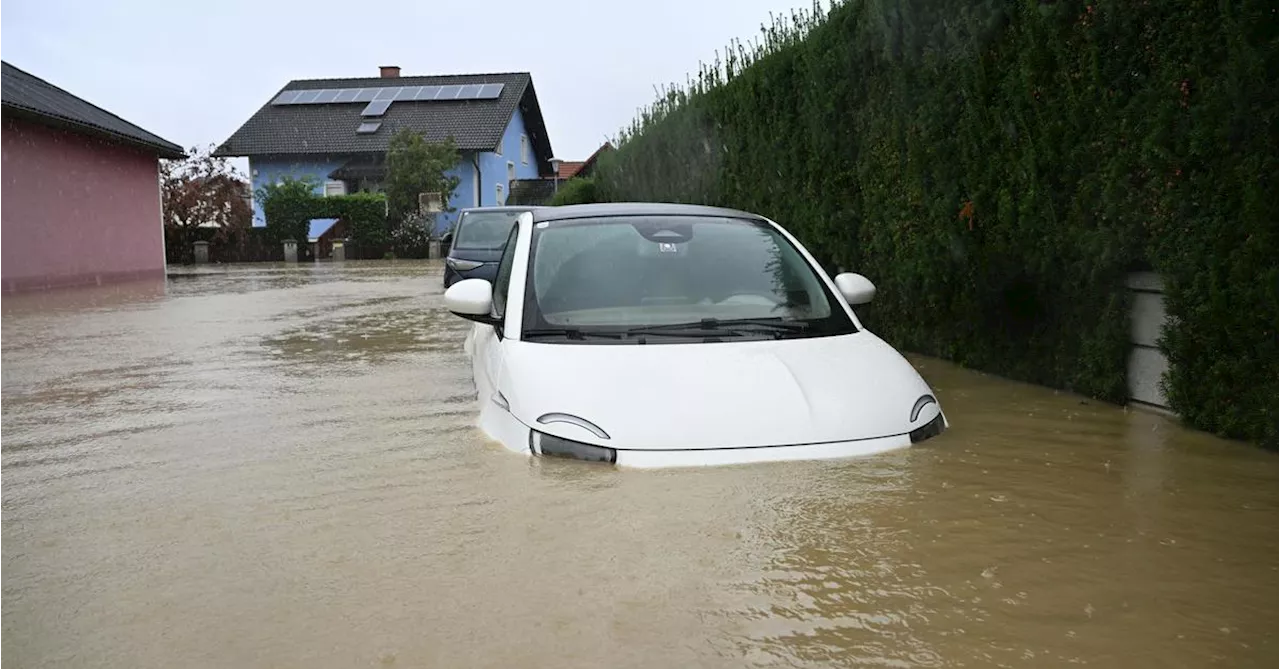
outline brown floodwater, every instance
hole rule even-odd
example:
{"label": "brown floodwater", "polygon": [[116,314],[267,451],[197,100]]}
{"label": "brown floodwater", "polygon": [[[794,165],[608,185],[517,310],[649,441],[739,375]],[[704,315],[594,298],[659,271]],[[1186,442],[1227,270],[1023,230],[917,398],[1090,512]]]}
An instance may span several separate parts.
{"label": "brown floodwater", "polygon": [[920,447],[856,460],[630,472],[576,462],[530,460],[489,443],[475,428],[474,388],[459,344],[467,323],[442,313],[438,262],[394,262],[216,268],[166,281],[3,298],[3,646],[5,667],[775,667],[1276,667],[1277,658],[1277,456],[1185,429],[1168,419],[911,357],[939,395],[954,428]]}

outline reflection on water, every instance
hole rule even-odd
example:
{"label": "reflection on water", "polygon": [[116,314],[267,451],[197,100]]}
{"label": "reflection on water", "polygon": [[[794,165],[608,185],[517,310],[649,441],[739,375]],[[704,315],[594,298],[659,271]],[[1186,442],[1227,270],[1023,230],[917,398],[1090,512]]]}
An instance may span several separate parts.
{"label": "reflection on water", "polygon": [[1276,456],[1179,428],[1168,420],[913,358],[946,406],[954,428],[926,446],[853,461],[635,472],[511,455],[476,433],[473,384],[459,344],[467,323],[442,315],[439,263],[404,262],[201,268],[154,291],[105,290],[88,299],[61,293],[3,301],[3,633],[10,664],[23,667],[718,666],[1053,667],[1273,666],[1276,658]]}

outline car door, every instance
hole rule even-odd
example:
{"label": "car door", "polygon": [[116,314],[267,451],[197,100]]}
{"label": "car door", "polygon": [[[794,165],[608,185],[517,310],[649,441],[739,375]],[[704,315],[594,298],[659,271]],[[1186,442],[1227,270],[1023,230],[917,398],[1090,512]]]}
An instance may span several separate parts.
{"label": "car door", "polygon": [[[501,342],[502,337],[501,326],[482,325],[477,335],[475,362],[476,368],[476,377],[479,381],[481,397],[497,400],[496,395],[503,364],[503,358]],[[516,240],[519,230],[518,224],[513,224],[503,251],[494,282],[491,314],[500,322],[505,316],[508,302],[512,271],[516,249]],[[506,404],[503,399],[499,404]]]}

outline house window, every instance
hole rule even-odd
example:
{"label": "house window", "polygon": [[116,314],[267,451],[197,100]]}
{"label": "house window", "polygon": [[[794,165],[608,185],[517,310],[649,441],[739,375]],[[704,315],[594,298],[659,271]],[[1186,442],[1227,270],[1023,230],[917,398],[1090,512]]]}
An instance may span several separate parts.
{"label": "house window", "polygon": [[497,156],[503,156],[503,151],[502,140],[500,140],[494,151]]}
{"label": "house window", "polygon": [[443,210],[441,192],[426,192],[419,194],[419,207],[422,212],[427,213],[437,213]]}
{"label": "house window", "polygon": [[324,196],[326,197],[346,195],[346,185],[344,181],[336,180],[330,180],[325,182],[324,189]]}
{"label": "house window", "polygon": [[503,206],[505,203],[504,188],[502,184],[497,184],[495,191],[495,204],[498,206]]}
{"label": "house window", "polygon": [[507,178],[508,184],[516,180],[516,170],[514,162],[508,161],[507,164]]}
{"label": "house window", "polygon": [[521,163],[525,165],[529,165],[529,151],[528,136],[521,134]]}

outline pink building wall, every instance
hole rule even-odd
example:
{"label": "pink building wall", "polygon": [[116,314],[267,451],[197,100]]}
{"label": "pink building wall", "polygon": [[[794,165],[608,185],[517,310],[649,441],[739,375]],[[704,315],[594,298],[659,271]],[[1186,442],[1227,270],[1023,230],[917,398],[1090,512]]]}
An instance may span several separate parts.
{"label": "pink building wall", "polygon": [[0,262],[4,291],[100,283],[165,275],[165,259],[156,153],[11,118],[3,121],[1,175],[2,180]]}

